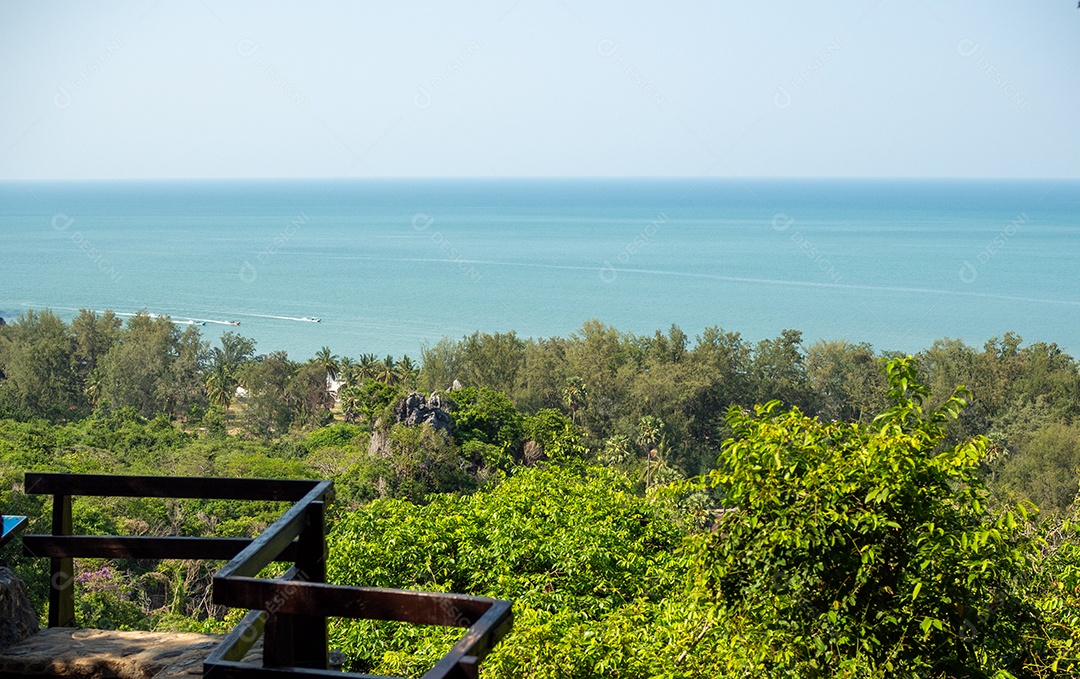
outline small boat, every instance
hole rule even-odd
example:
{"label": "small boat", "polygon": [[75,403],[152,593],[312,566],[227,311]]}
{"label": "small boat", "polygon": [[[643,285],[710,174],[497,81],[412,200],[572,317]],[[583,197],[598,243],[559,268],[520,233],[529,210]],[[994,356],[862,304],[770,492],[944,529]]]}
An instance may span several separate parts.
{"label": "small boat", "polygon": [[311,317],[303,317],[301,320],[308,322],[318,323],[321,322],[321,318]]}
{"label": "small boat", "polygon": [[235,326],[238,326],[242,323],[239,321],[228,321],[228,324]]}

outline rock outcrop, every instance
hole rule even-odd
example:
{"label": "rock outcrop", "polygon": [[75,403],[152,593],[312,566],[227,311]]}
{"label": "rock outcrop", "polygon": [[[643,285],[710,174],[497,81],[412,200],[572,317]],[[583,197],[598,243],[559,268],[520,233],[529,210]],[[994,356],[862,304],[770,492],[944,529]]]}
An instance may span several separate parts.
{"label": "rock outcrop", "polygon": [[37,632],[38,628],[38,619],[27,596],[25,585],[21,579],[12,571],[5,567],[0,567],[0,650],[4,649]]}
{"label": "rock outcrop", "polygon": [[[394,412],[394,419],[391,425],[398,423],[408,426],[428,424],[437,430],[445,431],[449,435],[453,433],[454,428],[453,419],[445,408],[442,398],[437,392],[426,398],[421,392],[412,392],[396,405]],[[387,433],[389,429],[379,419],[371,436],[368,453],[373,456],[388,457],[391,452],[390,443]]]}
{"label": "rock outcrop", "polygon": [[388,457],[390,453],[390,444],[388,436],[382,429],[376,428],[371,434],[368,452],[369,456],[384,457]]}
{"label": "rock outcrop", "polygon": [[542,446],[537,442],[533,440],[529,440],[524,443],[523,450],[523,458],[526,466],[531,466],[544,459],[545,455]]}
{"label": "rock outcrop", "polygon": [[437,392],[426,398],[420,392],[412,392],[399,403],[395,410],[395,420],[410,427],[426,423],[436,429],[445,431],[449,434],[453,432],[453,421],[449,413],[444,409],[442,399]]}

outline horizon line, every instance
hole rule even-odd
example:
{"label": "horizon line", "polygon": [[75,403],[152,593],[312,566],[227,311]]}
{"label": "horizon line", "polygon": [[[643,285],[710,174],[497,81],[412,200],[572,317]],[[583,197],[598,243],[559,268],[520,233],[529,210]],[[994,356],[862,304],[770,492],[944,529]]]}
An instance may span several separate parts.
{"label": "horizon line", "polygon": [[64,182],[115,182],[254,181],[405,181],[534,180],[542,181],[561,180],[637,180],[658,181],[662,180],[679,181],[737,181],[786,180],[814,181],[825,180],[888,181],[908,180],[939,181],[1079,181],[1080,176],[958,176],[910,175],[757,175],[718,177],[703,177],[691,175],[389,175],[377,177],[311,176],[198,176],[176,177],[74,177],[0,178],[0,184]]}

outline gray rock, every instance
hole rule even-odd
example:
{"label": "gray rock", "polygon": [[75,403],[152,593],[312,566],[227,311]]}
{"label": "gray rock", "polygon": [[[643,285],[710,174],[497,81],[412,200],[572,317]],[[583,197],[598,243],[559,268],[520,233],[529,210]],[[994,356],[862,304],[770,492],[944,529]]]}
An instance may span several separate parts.
{"label": "gray rock", "polygon": [[453,432],[453,421],[449,413],[444,409],[441,397],[438,393],[434,393],[429,397],[425,398],[423,394],[418,392],[412,392],[399,403],[395,410],[395,420],[410,427],[426,423],[436,429],[445,431],[449,434]]}
{"label": "gray rock", "polygon": [[5,567],[0,567],[0,650],[38,632],[38,619],[27,596],[24,582],[12,571]]}
{"label": "gray rock", "polygon": [[544,459],[545,455],[542,446],[537,442],[533,440],[529,440],[525,442],[523,449],[523,457],[526,465],[531,466]]}
{"label": "gray rock", "polygon": [[329,649],[328,669],[338,671],[342,671],[347,657],[341,651],[334,649]]}
{"label": "gray rock", "polygon": [[387,457],[390,453],[390,447],[389,440],[385,432],[381,428],[376,428],[372,433],[370,438],[368,454],[375,457]]}
{"label": "gray rock", "polygon": [[[396,405],[394,412],[394,419],[390,425],[399,423],[408,426],[417,426],[427,424],[450,435],[454,432],[453,419],[445,408],[441,397],[437,392],[428,397],[419,392],[412,392]],[[368,452],[370,456],[389,457],[392,451],[388,434],[390,427],[384,426],[380,418],[371,435]]]}

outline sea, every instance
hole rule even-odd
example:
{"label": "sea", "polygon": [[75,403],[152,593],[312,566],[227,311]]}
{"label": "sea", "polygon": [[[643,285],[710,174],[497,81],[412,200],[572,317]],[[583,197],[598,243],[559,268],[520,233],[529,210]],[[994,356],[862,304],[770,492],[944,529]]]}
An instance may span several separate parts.
{"label": "sea", "polygon": [[50,309],[68,320],[81,309],[168,315],[177,323],[195,323],[208,341],[232,330],[256,340],[259,353],[281,350],[303,361],[325,346],[339,356],[420,356],[422,348],[471,334],[515,331],[522,338],[569,336],[592,318],[626,332],[648,334],[677,325],[692,338],[711,325],[738,332],[749,342],[776,337],[785,329],[801,330],[806,344],[820,339],[870,343],[876,350],[916,352],[944,337],[960,339],[976,347],[1011,330],[1026,342],[1053,342],[1075,356],[1080,347],[1080,180],[716,179],[493,179],[69,181],[0,183],[0,316],[10,321],[29,309]]}

